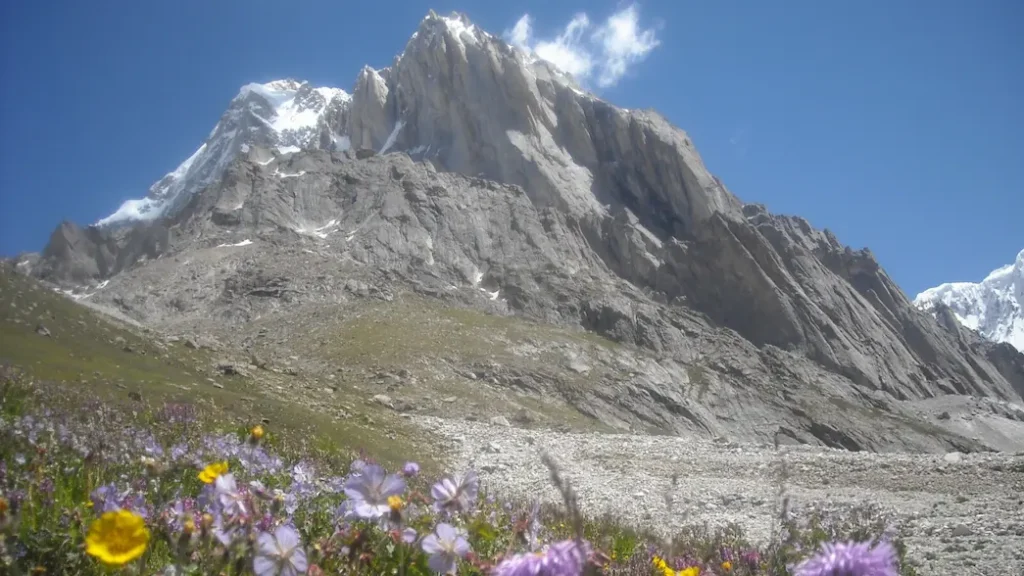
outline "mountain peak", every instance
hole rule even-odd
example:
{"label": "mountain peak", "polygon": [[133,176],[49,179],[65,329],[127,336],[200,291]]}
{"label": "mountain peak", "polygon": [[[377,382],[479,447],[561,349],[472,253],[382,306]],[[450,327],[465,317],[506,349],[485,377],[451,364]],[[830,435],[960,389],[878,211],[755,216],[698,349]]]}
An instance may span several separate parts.
{"label": "mountain peak", "polygon": [[127,200],[115,212],[95,223],[100,227],[110,227],[143,221],[151,221],[174,214],[195,193],[217,180],[232,161],[251,146],[274,149],[282,154],[313,148],[344,149],[348,142],[328,126],[328,117],[338,116],[341,110],[347,106],[352,97],[345,90],[331,87],[315,87],[303,80],[285,78],[262,83],[250,83],[242,86],[205,142],[173,171],[167,174],[152,186],[144,198]]}
{"label": "mountain peak", "polygon": [[995,269],[980,282],[958,282],[946,283],[923,291],[913,300],[916,307],[934,315],[940,305],[948,307],[960,324],[977,332],[990,340],[1009,343],[1024,353],[1024,250],[1020,250],[1013,263]]}

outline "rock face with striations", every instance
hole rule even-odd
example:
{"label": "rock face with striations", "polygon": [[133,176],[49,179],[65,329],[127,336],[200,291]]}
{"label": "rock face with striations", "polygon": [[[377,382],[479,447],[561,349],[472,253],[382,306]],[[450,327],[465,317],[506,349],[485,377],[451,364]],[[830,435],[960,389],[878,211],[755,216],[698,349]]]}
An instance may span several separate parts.
{"label": "rock face with striations", "polygon": [[[477,28],[462,16],[442,17],[430,14],[390,68],[361,70],[351,95],[289,83],[286,100],[276,84],[244,90],[201,150],[233,150],[203,164],[211,167],[190,181],[192,158],[173,194],[161,193],[159,217],[123,220],[129,230],[61,225],[34,271],[56,282],[98,280],[117,274],[119,280],[93,298],[113,301],[141,320],[160,325],[207,317],[242,325],[254,315],[278,313],[293,305],[330,302],[347,288],[385,283],[444,299],[466,286],[479,297],[462,304],[588,329],[646,352],[632,361],[618,360],[623,377],[594,381],[591,389],[572,399],[578,410],[617,427],[649,423],[668,431],[764,440],[779,437],[852,449],[977,449],[975,441],[913,423],[903,404],[948,393],[1020,402],[1024,387],[1023,356],[960,332],[915,309],[867,250],[854,251],[801,218],[773,215],[759,205],[744,205],[707,171],[688,136],[654,112],[623,110],[582,91],[568,76]],[[224,129],[253,114],[278,127],[271,137]],[[244,256],[217,256],[208,269],[195,269],[199,252],[228,245],[246,246]],[[710,390],[708,399],[686,394],[690,384]],[[251,299],[247,313],[226,301],[238,297]],[[189,300],[205,284],[222,291]],[[304,93],[313,102],[304,108],[296,103]],[[140,289],[156,283],[166,286],[163,292]],[[297,249],[303,254],[303,266],[293,265]],[[301,133],[284,128],[290,122],[304,127]],[[169,262],[187,258],[191,268]]]}

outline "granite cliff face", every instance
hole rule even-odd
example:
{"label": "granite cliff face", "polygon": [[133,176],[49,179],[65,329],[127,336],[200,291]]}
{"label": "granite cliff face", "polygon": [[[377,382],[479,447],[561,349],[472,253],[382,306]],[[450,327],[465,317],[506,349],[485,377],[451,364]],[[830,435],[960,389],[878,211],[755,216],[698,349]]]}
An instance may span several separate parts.
{"label": "granite cliff face", "polygon": [[[530,365],[470,367],[494,382],[563,398],[575,409],[610,427],[757,440],[780,439],[854,449],[971,450],[988,446],[922,416],[918,404],[939,396],[986,398],[1016,427],[1024,418],[1010,407],[1024,392],[1024,356],[966,334],[916,309],[867,250],[852,250],[800,218],[774,215],[759,205],[744,205],[707,171],[688,136],[654,112],[620,109],[580,90],[571,79],[458,17],[429,15],[391,68],[360,71],[351,95],[316,99],[296,149],[258,129],[250,132],[229,112],[202,149],[229,149],[192,181],[190,163],[177,193],[160,195],[160,216],[85,230],[64,222],[39,260],[22,267],[53,283],[106,284],[84,290],[90,300],[160,328],[218,331],[244,345],[250,323],[277,317],[283,327],[304,313],[368,299],[388,301],[405,290],[453,305],[593,331],[620,344],[615,350],[588,349],[570,364],[586,383],[567,392],[565,378]],[[272,124],[288,111],[263,88],[251,88],[231,106]],[[294,93],[320,94],[322,90],[295,83]],[[226,121],[237,127],[228,144],[222,144]]]}

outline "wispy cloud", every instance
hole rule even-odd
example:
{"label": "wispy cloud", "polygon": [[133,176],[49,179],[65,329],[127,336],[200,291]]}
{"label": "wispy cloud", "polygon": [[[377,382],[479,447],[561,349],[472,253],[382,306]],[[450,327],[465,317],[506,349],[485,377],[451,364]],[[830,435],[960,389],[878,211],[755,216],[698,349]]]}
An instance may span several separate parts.
{"label": "wispy cloud", "polygon": [[636,3],[612,14],[600,25],[593,27],[587,13],[576,14],[559,34],[547,39],[537,38],[534,33],[533,18],[525,13],[504,36],[509,43],[550,62],[585,84],[595,78],[599,87],[609,87],[618,83],[634,65],[644,60],[649,53],[660,44],[654,28],[641,29],[639,22],[639,9]]}
{"label": "wispy cloud", "polygon": [[745,126],[739,126],[731,135],[728,142],[740,159],[745,157],[749,149],[751,141],[751,131]]}

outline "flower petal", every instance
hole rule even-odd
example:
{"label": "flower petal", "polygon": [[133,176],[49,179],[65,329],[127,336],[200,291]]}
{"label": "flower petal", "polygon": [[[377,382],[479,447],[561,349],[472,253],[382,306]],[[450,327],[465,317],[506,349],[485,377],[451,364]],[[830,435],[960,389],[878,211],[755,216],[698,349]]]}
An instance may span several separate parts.
{"label": "flower petal", "polygon": [[433,554],[441,552],[443,549],[440,544],[438,537],[434,534],[429,534],[422,540],[421,546],[424,551],[429,554]]}
{"label": "flower petal", "polygon": [[299,533],[294,527],[287,525],[282,525],[277,527],[274,533],[279,549],[286,553],[301,546],[301,539]]}

